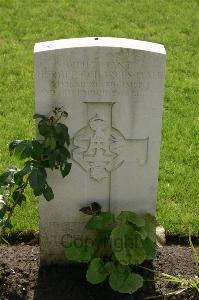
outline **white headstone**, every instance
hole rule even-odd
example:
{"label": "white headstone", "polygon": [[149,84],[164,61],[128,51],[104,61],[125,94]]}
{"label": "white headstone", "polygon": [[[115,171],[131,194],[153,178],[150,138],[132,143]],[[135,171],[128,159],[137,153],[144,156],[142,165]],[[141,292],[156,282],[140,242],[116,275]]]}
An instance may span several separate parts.
{"label": "white headstone", "polygon": [[78,209],[96,200],[104,210],[110,209],[116,214],[123,210],[155,214],[160,145],[160,140],[166,53],[163,45],[147,42],[127,39],[113,38],[79,38],[37,43],[34,50],[35,62],[35,83],[36,113],[47,114],[55,106],[63,106],[69,115],[66,122],[71,137],[72,169],[70,174],[64,179],[56,172],[49,172],[49,182],[55,193],[55,197],[50,203],[40,198],[40,228],[41,260],[46,262],[63,260],[64,245],[73,238],[81,237],[83,226],[87,218]]}

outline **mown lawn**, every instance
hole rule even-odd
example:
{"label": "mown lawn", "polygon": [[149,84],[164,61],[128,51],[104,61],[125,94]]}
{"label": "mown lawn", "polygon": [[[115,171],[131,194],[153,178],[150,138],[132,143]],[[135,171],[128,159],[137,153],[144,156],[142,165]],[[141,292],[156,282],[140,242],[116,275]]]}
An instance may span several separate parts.
{"label": "mown lawn", "polygon": [[[168,232],[175,234],[187,234],[190,225],[194,234],[199,234],[199,106],[197,88],[198,49],[199,45],[198,39],[199,7],[197,0],[142,0],[138,1],[126,0],[81,0],[36,1],[30,0],[0,0],[0,171],[4,170],[7,166],[18,162],[9,157],[7,145],[11,140],[34,137],[35,133],[34,123],[32,117],[34,110],[33,49],[35,42],[65,38],[89,36],[107,36],[132,38],[165,44],[167,52],[167,70],[163,121],[158,199],[158,219]],[[15,231],[25,231],[38,230],[38,213],[37,202],[29,191],[29,200],[20,213],[16,215],[13,221]]]}

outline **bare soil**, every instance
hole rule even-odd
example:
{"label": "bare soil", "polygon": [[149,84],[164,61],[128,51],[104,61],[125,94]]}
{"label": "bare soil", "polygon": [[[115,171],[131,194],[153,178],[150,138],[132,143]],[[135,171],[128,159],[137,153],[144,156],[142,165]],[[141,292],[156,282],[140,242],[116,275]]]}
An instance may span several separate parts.
{"label": "bare soil", "polygon": [[[137,300],[141,300],[147,297],[156,295],[158,297],[153,299],[164,299],[199,300],[199,294],[191,290],[186,291],[177,296],[165,296],[169,293],[180,289],[176,284],[164,283],[159,279],[154,277],[153,273],[142,269],[137,269],[138,272],[143,275],[145,279],[145,283],[143,288],[133,295],[124,295],[112,291],[107,284],[103,284],[94,286],[88,283],[85,278],[85,265],[55,265],[40,267],[39,256],[39,246],[22,243],[15,245],[0,245],[0,300],[83,300]],[[174,275],[178,275],[185,278],[190,278],[196,276],[196,272],[189,247],[177,245],[169,245],[158,249],[156,258],[153,263],[147,262],[145,266],[152,268],[156,271],[159,271]]]}

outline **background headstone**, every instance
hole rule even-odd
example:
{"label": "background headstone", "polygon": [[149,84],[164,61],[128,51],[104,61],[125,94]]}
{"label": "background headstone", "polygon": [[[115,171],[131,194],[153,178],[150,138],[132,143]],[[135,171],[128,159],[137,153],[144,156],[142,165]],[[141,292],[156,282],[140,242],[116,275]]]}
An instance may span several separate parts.
{"label": "background headstone", "polygon": [[70,114],[66,122],[71,136],[72,168],[71,173],[64,179],[56,172],[49,172],[49,182],[55,193],[55,198],[49,203],[40,197],[40,228],[41,260],[46,262],[63,260],[63,246],[71,239],[80,237],[83,233],[83,226],[87,218],[78,209],[94,201],[99,202],[104,210],[110,209],[115,213],[125,210],[155,214],[158,173],[161,124],[166,55],[164,47],[159,44],[133,40],[113,38],[81,38],[79,39],[70,39],[39,43],[35,45],[34,53],[35,57],[35,83],[36,113],[46,114],[56,106],[62,106]]}

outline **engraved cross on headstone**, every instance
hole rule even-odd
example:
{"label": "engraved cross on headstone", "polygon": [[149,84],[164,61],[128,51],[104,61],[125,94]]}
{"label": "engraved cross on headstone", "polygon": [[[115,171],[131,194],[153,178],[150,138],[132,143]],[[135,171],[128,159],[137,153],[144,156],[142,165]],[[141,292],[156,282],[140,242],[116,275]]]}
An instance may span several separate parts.
{"label": "engraved cross on headstone", "polygon": [[148,148],[148,137],[141,139],[136,138],[128,139],[117,129],[112,127],[112,109],[114,103],[108,102],[86,102],[88,119],[87,121],[87,125],[81,129],[74,135],[73,142],[74,147],[72,151],[73,156],[73,160],[77,162],[89,175],[93,180],[100,181],[111,175],[111,172],[120,167],[124,161],[128,161],[131,155],[131,161],[137,162],[139,164],[145,164],[147,160]]}

